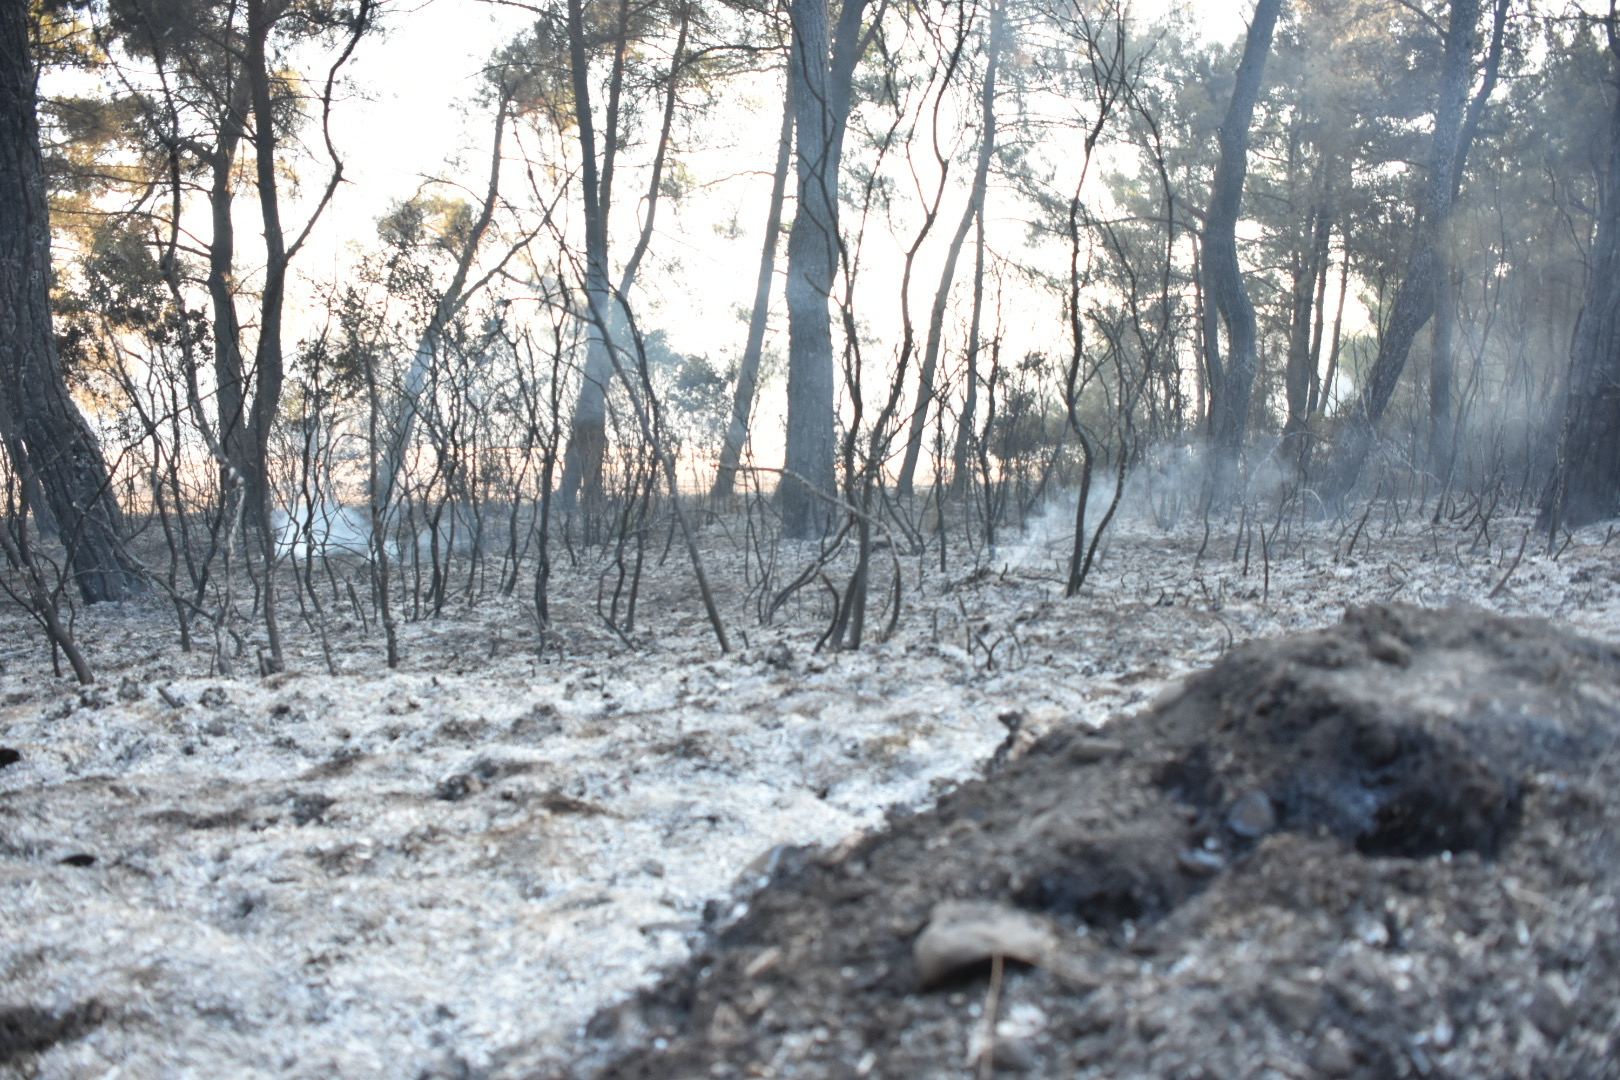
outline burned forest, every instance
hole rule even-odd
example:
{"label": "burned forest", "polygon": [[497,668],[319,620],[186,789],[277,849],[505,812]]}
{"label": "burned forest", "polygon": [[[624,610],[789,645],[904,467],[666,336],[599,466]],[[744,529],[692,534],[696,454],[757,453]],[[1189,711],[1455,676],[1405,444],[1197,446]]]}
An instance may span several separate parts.
{"label": "burned forest", "polygon": [[17,0],[0,10],[0,1076],[607,1080],[611,1078],[1620,1077],[1620,10],[1599,0]]}

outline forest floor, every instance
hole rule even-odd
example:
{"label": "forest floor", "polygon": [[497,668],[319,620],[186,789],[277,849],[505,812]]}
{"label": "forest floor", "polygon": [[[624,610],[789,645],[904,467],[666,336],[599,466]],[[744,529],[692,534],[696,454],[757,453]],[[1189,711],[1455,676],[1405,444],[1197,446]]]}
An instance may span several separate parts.
{"label": "forest floor", "polygon": [[[313,634],[294,635],[287,672],[267,677],[212,674],[208,651],[180,652],[171,613],[156,600],[80,611],[75,628],[100,680],[83,690],[54,675],[39,632],[15,609],[0,618],[0,1077],[523,1077],[611,1065],[629,1051],[644,1076],[685,1074],[634,1055],[678,1042],[687,1072],[742,1067],[738,1058],[706,1057],[667,1011],[669,987],[695,987],[706,957],[751,920],[750,892],[779,897],[873,843],[895,812],[925,809],[999,760],[1015,762],[998,776],[1035,775],[1042,736],[1070,740],[1158,699],[1247,639],[1298,635],[1336,622],[1348,605],[1397,601],[1547,617],[1561,628],[1620,642],[1620,571],[1605,529],[1584,530],[1554,553],[1523,518],[1466,519],[1434,526],[1389,504],[1358,521],[1261,529],[1242,521],[1184,522],[1169,531],[1130,516],[1120,521],[1082,595],[1062,599],[1065,509],[976,558],[908,557],[905,604],[894,635],[852,652],[814,652],[825,623],[821,597],[806,592],[763,628],[745,588],[740,525],[717,522],[701,536],[737,649],[720,656],[677,550],[649,563],[637,626],[624,640],[596,617],[599,566],[557,571],[552,634],[537,657],[532,612],[518,599],[487,598],[401,625],[402,667],[386,670],[378,633],[331,604],[332,673]],[[824,1075],[975,1076],[971,1006],[984,1000],[981,985],[948,990],[919,1037],[939,1044],[931,1064],[865,1049]],[[1614,1022],[1574,1010],[1577,977],[1567,972],[1535,990],[1553,1029]],[[1004,1023],[1022,1016],[1025,1066],[1041,1073],[1056,1011],[1020,1010],[1010,982]],[[1054,963],[1018,978],[1090,979],[1110,964],[1152,969],[1155,959],[1130,957],[1121,915],[1103,938],[1121,946],[1088,975]],[[1574,917],[1538,877],[1515,910]],[[665,1004],[632,1024],[610,1008],[641,989]],[[1295,843],[1275,859],[1312,859],[1323,841],[1286,831],[1260,845]],[[1579,924],[1613,928],[1613,876],[1582,886],[1610,904]],[[757,937],[719,967],[761,963]],[[1433,1063],[1456,1040],[1398,1061]],[[1071,933],[1083,913],[1047,903]],[[1144,784],[1152,771],[1140,762],[1118,774]],[[1523,940],[1539,923],[1527,916],[1509,929]],[[704,1044],[770,1050],[742,1038]],[[801,889],[807,913],[826,899]]]}

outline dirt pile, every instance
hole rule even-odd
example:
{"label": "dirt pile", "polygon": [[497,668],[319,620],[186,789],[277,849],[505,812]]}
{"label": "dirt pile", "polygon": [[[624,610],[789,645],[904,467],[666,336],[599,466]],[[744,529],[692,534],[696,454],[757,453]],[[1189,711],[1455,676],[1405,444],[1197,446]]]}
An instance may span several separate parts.
{"label": "dirt pile", "polygon": [[1383,605],[1353,609],[1337,627],[1291,639],[1248,644],[1101,735],[1063,729],[921,814],[897,816],[888,829],[830,852],[801,850],[780,858],[767,886],[732,909],[690,963],[635,1000],[598,1015],[570,1075],[608,1078],[1031,1076],[1620,1077],[1620,652],[1524,619]]}

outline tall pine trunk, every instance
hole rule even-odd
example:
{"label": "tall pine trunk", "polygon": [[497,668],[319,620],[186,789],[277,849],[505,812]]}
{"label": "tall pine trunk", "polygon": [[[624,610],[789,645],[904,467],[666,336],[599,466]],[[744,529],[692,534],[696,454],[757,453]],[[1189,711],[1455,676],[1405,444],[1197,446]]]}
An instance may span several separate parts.
{"label": "tall pine trunk", "polygon": [[235,272],[235,232],[232,214],[238,151],[246,130],[250,83],[233,61],[226,68],[230,83],[218,138],[208,159],[210,178],[209,201],[213,232],[209,243],[207,286],[213,318],[213,353],[216,388],[217,437],[225,465],[237,476],[226,475],[223,482],[227,493],[244,478],[252,460],[246,449],[246,402],[240,326],[232,284]]}
{"label": "tall pine trunk", "polygon": [[277,611],[275,581],[275,540],[272,527],[273,489],[270,467],[270,437],[279,408],[285,378],[282,327],[289,256],[281,220],[277,172],[275,119],[267,45],[271,27],[264,0],[247,0],[246,64],[252,107],[255,174],[266,253],[265,276],[260,302],[260,323],[255,353],[254,393],[248,415],[247,520],[257,526],[263,572],[263,610],[269,645],[269,668],[279,671],[284,667]]}
{"label": "tall pine trunk", "polygon": [[957,495],[963,490],[968,480],[970,451],[977,438],[977,400],[980,382],[978,361],[981,348],[981,332],[983,311],[986,244],[984,213],[982,202],[976,220],[975,255],[968,341],[965,356],[964,399],[952,456],[951,494]]}
{"label": "tall pine trunk", "polygon": [[773,284],[787,177],[791,160],[794,114],[792,62],[790,57],[787,83],[784,92],[784,107],[758,278],[745,349],[739,370],[732,411],[711,494],[716,497],[726,497],[732,493],[744,446],[747,441],[768,319],[771,289]]}
{"label": "tall pine trunk", "polygon": [[1442,250],[1457,192],[1457,180],[1467,149],[1465,113],[1475,61],[1481,0],[1452,0],[1445,40],[1441,83],[1426,179],[1420,200],[1413,244],[1372,369],[1336,450],[1329,491],[1342,498],[1357,482],[1375,438],[1376,429],[1393,396],[1416,336],[1434,314],[1443,277],[1448,273]]}
{"label": "tall pine trunk", "polygon": [[559,493],[567,503],[581,495],[589,502],[601,495],[607,442],[607,394],[613,371],[610,333],[613,305],[608,266],[608,225],[617,141],[616,121],[625,60],[628,5],[620,0],[617,45],[610,82],[604,157],[598,164],[596,131],[592,110],[583,0],[567,0],[567,26],[570,73],[576,131],[580,147],[586,248],[585,289],[587,308],[587,351],[581,386],[571,420]]}
{"label": "tall pine trunk", "polygon": [[[1619,95],[1611,112],[1610,145],[1586,294],[1572,340],[1568,394],[1554,480],[1544,511],[1544,523],[1551,529],[1572,528],[1620,514],[1620,99]],[[1611,53],[1620,61],[1620,47],[1612,14],[1609,29]]]}
{"label": "tall pine trunk", "polygon": [[919,385],[898,481],[900,494],[911,494],[923,443],[929,409],[934,404],[936,376],[946,310],[957,263],[968,232],[974,220],[982,214],[989,169],[995,146],[995,96],[1000,52],[1005,26],[1005,16],[999,6],[992,10],[987,63],[981,96],[980,142],[969,201],[949,245],[932,306],[923,360],[919,374]]}
{"label": "tall pine trunk", "polygon": [[1285,378],[1285,394],[1288,413],[1284,433],[1284,439],[1296,443],[1304,438],[1311,402],[1312,385],[1320,352],[1320,320],[1318,312],[1325,291],[1332,226],[1331,195],[1323,190],[1320,204],[1311,208],[1312,236],[1309,251],[1295,253],[1296,264],[1292,284],[1290,333]]}
{"label": "tall pine trunk", "polygon": [[861,35],[861,19],[867,0],[842,0],[835,34],[830,32],[827,0],[792,0],[790,11],[793,31],[792,70],[796,136],[797,209],[788,242],[789,379],[785,474],[780,489],[784,528],[788,536],[803,538],[818,534],[831,518],[827,500],[836,493],[835,375],[829,305],[840,256],[838,201],[839,168]]}
{"label": "tall pine trunk", "polygon": [[[686,45],[695,9],[689,4],[679,5],[677,39],[665,89],[661,123],[639,236],[615,287],[609,274],[609,223],[617,154],[624,137],[624,94],[632,44],[630,38],[633,11],[629,0],[618,3],[611,67],[600,138],[593,118],[584,6],[581,0],[568,0],[566,27],[574,114],[581,153],[586,233],[585,295],[588,344],[582,383],[572,418],[559,492],[566,503],[583,494],[588,503],[602,495],[607,446],[608,391],[619,370],[631,324],[627,298],[653,234],[681,78],[687,60]],[[600,165],[595,155],[599,141],[602,149]]]}
{"label": "tall pine trunk", "polygon": [[109,472],[93,433],[68,392],[56,352],[49,296],[51,265],[48,207],[37,120],[35,74],[30,53],[26,3],[0,3],[0,385],[0,433],[27,488],[39,492],[67,551],[75,583],[86,602],[123,600],[143,586],[139,568],[123,547],[121,511],[112,490]]}
{"label": "tall pine trunk", "polygon": [[[1237,72],[1232,97],[1218,134],[1219,152],[1203,236],[1203,268],[1207,298],[1204,345],[1210,388],[1210,428],[1219,470],[1231,469],[1243,446],[1256,371],[1256,316],[1244,285],[1236,247],[1236,231],[1245,180],[1250,129],[1282,0],[1258,0]],[[1226,357],[1222,357],[1215,319],[1217,315],[1227,335]]]}
{"label": "tall pine trunk", "polygon": [[505,127],[510,97],[503,85],[497,105],[489,177],[478,217],[463,240],[451,279],[437,298],[433,311],[421,334],[404,382],[399,411],[390,424],[373,500],[384,512],[391,506],[396,489],[403,477],[409,443],[433,363],[455,318],[464,309],[476,290],[467,288],[468,277],[484,236],[492,222],[498,199]]}

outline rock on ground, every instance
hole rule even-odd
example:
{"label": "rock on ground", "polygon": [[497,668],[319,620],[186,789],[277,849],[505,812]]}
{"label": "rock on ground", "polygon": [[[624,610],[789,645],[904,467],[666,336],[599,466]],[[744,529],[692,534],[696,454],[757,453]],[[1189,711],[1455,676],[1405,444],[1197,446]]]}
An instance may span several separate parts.
{"label": "rock on ground", "polygon": [[[633,1001],[599,1014],[569,1075],[607,1080],[750,1076],[940,1078],[1003,1075],[1102,1077],[1620,1077],[1620,829],[1620,652],[1547,626],[1473,611],[1371,605],[1327,631],[1246,645],[1099,736],[1064,729],[924,813],[897,816],[886,830],[829,852],[803,850],[781,859],[771,881],[684,966]],[[942,962],[964,966],[941,981]]]}

